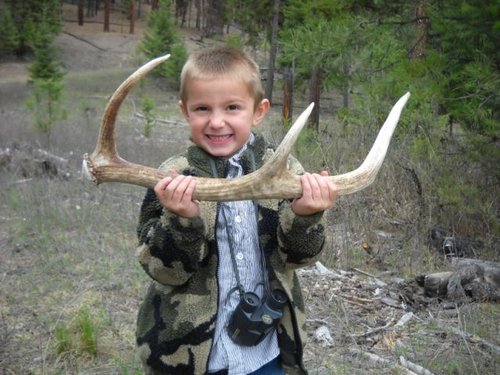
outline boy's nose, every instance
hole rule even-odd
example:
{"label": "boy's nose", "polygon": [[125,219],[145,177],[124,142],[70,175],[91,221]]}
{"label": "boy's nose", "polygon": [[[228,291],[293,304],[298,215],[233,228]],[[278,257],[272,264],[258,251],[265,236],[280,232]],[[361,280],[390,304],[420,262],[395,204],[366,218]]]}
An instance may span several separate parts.
{"label": "boy's nose", "polygon": [[217,112],[213,112],[210,117],[210,125],[213,127],[222,127],[224,124],[224,117],[222,114],[222,113]]}

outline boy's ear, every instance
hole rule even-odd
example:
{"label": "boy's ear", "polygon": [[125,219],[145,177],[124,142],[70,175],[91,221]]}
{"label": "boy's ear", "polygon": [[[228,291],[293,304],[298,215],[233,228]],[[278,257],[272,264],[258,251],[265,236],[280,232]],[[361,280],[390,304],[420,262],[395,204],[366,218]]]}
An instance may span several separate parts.
{"label": "boy's ear", "polygon": [[182,101],[183,100],[179,100],[178,104],[179,104],[180,109],[186,119],[188,119],[188,116],[187,109]]}
{"label": "boy's ear", "polygon": [[268,99],[263,99],[258,105],[255,111],[254,115],[254,119],[253,126],[257,126],[262,120],[270,110],[270,103]]}

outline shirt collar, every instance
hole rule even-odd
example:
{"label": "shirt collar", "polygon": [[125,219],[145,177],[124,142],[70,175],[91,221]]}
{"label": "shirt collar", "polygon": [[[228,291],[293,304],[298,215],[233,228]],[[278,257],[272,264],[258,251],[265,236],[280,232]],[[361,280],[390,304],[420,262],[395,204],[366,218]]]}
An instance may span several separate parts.
{"label": "shirt collar", "polygon": [[252,145],[254,143],[255,137],[253,133],[250,133],[250,135],[247,141],[237,153],[230,158],[228,160],[229,163],[233,165],[240,165],[240,160],[243,153],[247,150],[248,146],[248,145]]}

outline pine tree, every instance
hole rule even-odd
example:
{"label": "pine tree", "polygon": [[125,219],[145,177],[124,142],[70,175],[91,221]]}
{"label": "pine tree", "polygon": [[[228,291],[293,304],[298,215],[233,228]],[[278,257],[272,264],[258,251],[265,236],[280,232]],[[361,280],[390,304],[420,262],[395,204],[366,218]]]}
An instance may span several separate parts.
{"label": "pine tree", "polygon": [[172,19],[170,8],[170,1],[165,0],[159,3],[158,9],[150,12],[148,20],[148,30],[144,38],[139,47],[140,50],[148,60],[170,53],[171,57],[166,63],[162,64],[160,71],[160,75],[173,79],[177,85],[179,81],[179,76],[183,65],[187,58],[187,53]]}
{"label": "pine tree", "polygon": [[[14,51],[18,56],[23,56],[30,52],[32,43],[38,32],[37,26],[42,20],[50,32],[55,34],[59,32],[61,28],[61,0],[25,0],[21,1],[15,0],[5,0],[6,9],[9,13],[16,28],[15,35],[16,45]],[[6,11],[3,18],[7,15]],[[4,29],[7,25],[3,24]]]}
{"label": "pine tree", "polygon": [[0,14],[3,14],[0,18],[0,56],[9,54],[15,51],[15,50],[19,44],[19,34],[8,8],[4,6],[0,6]]}
{"label": "pine tree", "polygon": [[54,40],[55,36],[49,24],[48,24],[44,18],[37,24],[37,32],[30,44],[34,54],[34,60],[28,69],[30,73],[29,81],[32,85],[33,90],[31,95],[26,104],[29,109],[34,113],[34,123],[36,128],[46,135],[48,148],[50,145],[50,138],[52,127],[56,121],[65,117],[65,113],[61,106],[62,98],[64,74],[56,55],[57,51],[54,45]]}
{"label": "pine tree", "polygon": [[473,132],[485,136],[498,136],[500,117],[500,97],[497,92],[500,82],[500,54],[499,50],[500,40],[500,8],[496,0],[472,0],[462,1],[459,7],[454,1],[447,0],[434,4],[430,9],[431,22],[433,29],[433,38],[434,47],[446,57],[446,65],[444,73],[447,79],[447,98],[442,103],[445,110],[449,111],[456,120],[460,122]]}

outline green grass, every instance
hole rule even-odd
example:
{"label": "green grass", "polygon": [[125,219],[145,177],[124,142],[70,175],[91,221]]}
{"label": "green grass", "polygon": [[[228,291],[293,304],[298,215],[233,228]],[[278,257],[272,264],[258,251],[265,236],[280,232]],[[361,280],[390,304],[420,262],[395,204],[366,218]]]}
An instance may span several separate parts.
{"label": "green grass", "polygon": [[72,346],[72,341],[69,330],[64,324],[60,324],[55,327],[54,334],[54,338],[55,342],[54,349],[57,354],[62,354],[71,350]]}
{"label": "green grass", "polygon": [[99,312],[96,315],[95,311],[91,312],[87,306],[83,306],[77,313],[75,321],[78,335],[79,334],[82,351],[86,352],[93,357],[97,356],[98,352],[98,339],[100,334],[100,330],[106,328],[109,324]]}

